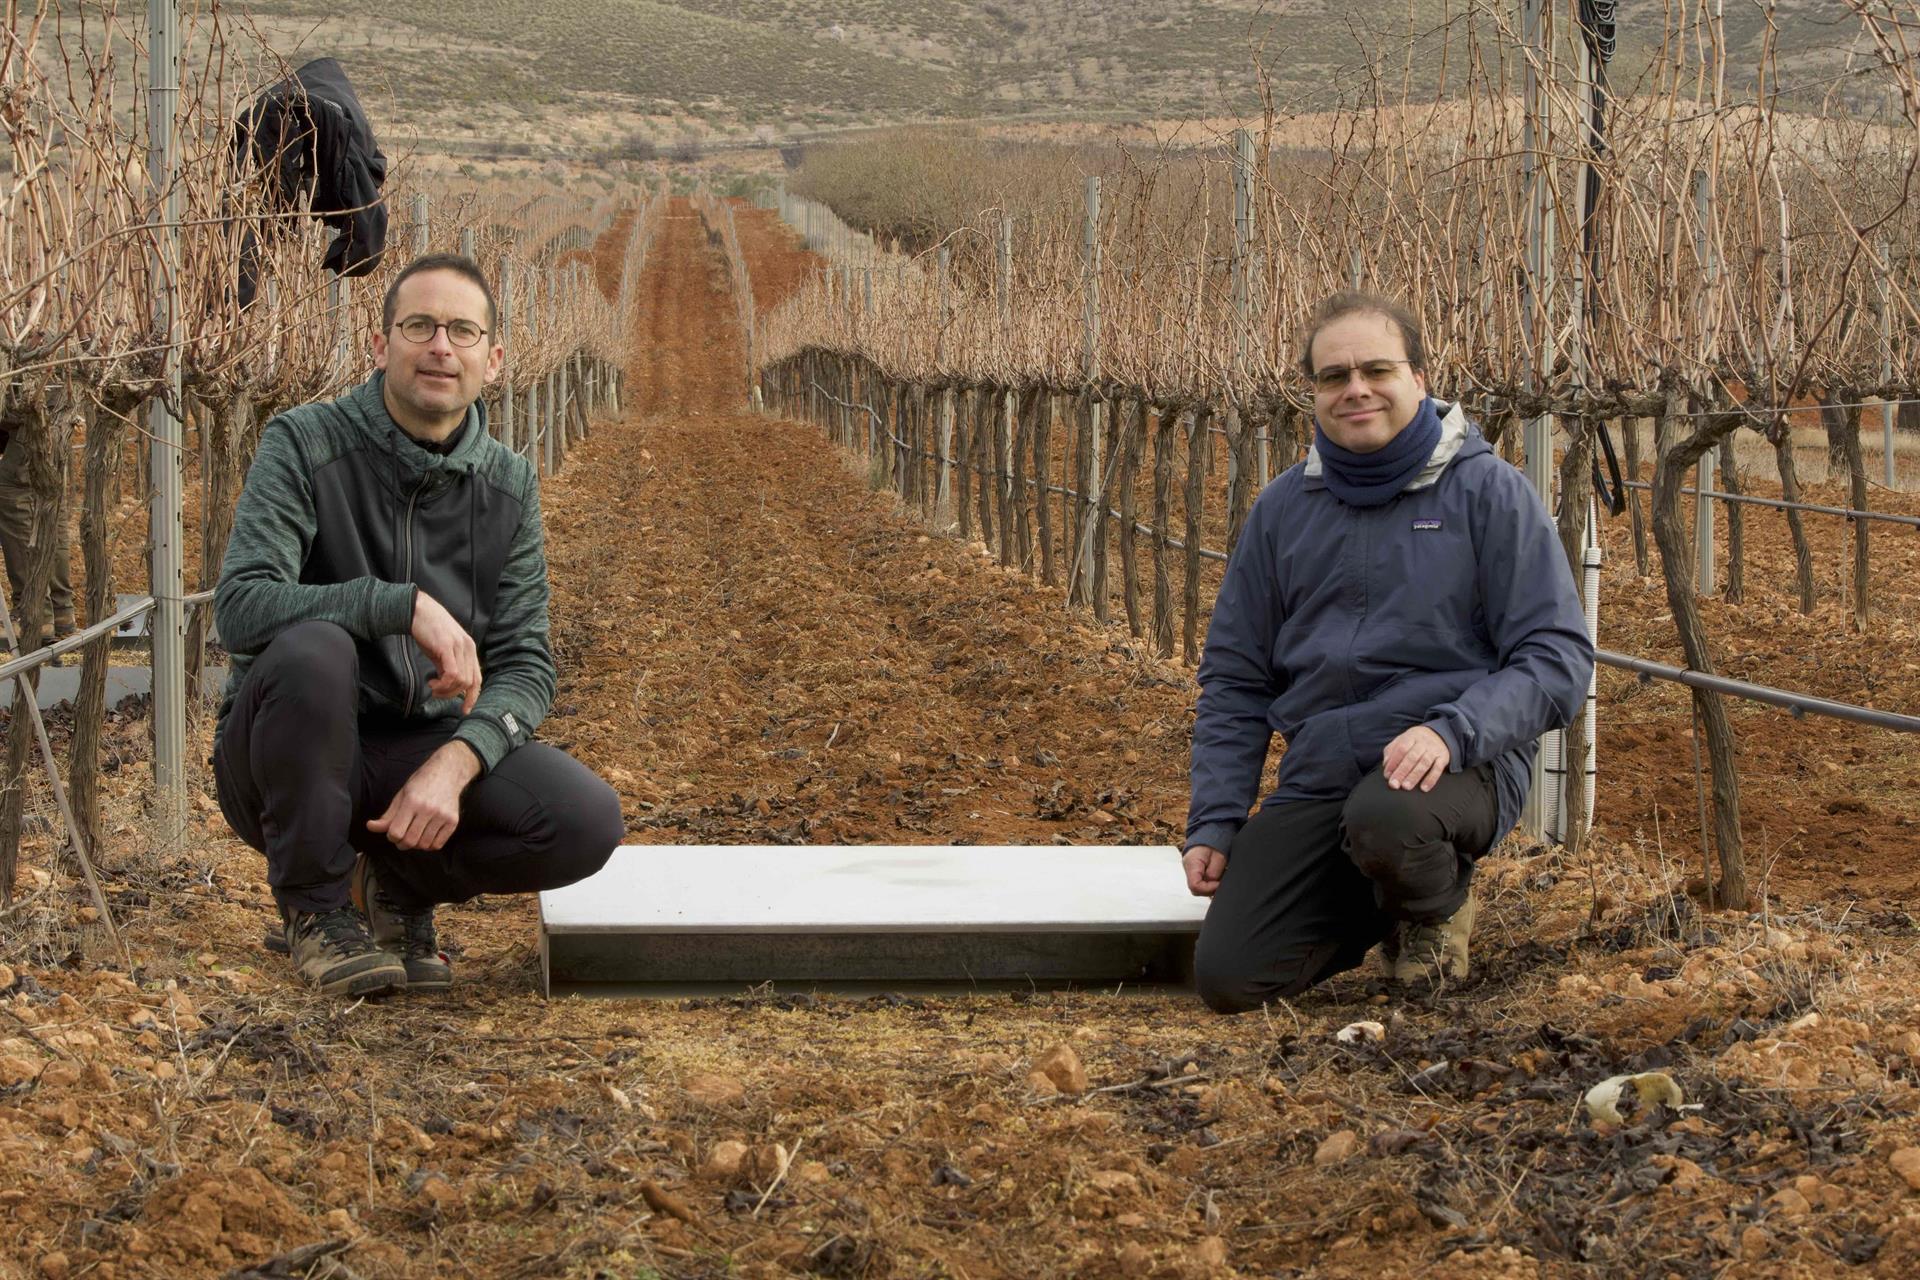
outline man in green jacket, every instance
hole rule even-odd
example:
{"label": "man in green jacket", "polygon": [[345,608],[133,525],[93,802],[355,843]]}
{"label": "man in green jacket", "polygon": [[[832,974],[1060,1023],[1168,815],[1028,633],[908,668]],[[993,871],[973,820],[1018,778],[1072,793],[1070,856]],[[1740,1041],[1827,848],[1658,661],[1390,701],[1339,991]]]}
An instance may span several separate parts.
{"label": "man in green jacket", "polygon": [[221,808],[238,835],[265,854],[288,948],[299,973],[322,992],[358,996],[400,989],[445,989],[452,975],[434,930],[434,905],[487,893],[535,892],[580,880],[601,868],[625,832],[617,797],[602,780],[558,749],[529,739],[550,708],[556,677],[548,636],[548,588],[537,478],[531,463],[490,438],[481,393],[504,359],[489,282],[471,259],[442,253],[413,261],[391,285],[373,346],[376,374],[335,401],[294,408],[267,423],[239,501],[214,602],[219,635],[234,656],[212,759]]}

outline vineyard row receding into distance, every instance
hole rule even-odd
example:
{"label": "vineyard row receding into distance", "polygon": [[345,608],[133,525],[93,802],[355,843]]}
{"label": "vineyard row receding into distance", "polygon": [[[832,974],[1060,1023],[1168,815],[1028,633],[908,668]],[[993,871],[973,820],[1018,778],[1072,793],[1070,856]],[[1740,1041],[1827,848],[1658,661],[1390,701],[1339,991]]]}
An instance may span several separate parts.
{"label": "vineyard row receding into distance", "polygon": [[[1389,62],[1193,147],[1065,146],[963,127],[599,169],[544,162],[542,180],[459,181],[402,151],[385,188],[389,252],[368,276],[331,277],[323,232],[232,156],[236,114],[287,69],[254,45],[307,19],[221,8],[190,16],[177,98],[128,83],[150,50],[107,6],[14,6],[0,65],[0,410],[40,494],[37,548],[82,543],[81,635],[16,659],[0,880],[0,1273],[130,1280],[181,1276],[1170,1277],[1312,1274],[1372,1280],[1920,1275],[1920,926],[1920,737],[1726,696],[1758,685],[1907,713],[1920,687],[1920,441],[1876,409],[1920,392],[1920,213],[1909,198],[1920,96],[1900,39],[1920,24],[1913,0],[1850,0],[1866,56],[1846,68],[1849,101],[1883,90],[1884,117],[1778,108],[1767,58],[1728,81],[1715,0],[1676,0],[1650,70],[1595,99],[1605,68],[1560,5],[1536,31],[1489,5],[1445,6],[1443,100],[1400,101]],[[261,936],[277,917],[270,869],[230,828],[198,749],[182,824],[166,821],[159,699],[118,698],[139,650],[109,624],[208,589],[263,423],[364,377],[385,287],[417,250],[466,250],[496,279],[507,365],[485,400],[493,430],[539,465],[557,687],[539,731],[618,795],[628,864],[711,872],[719,846],[1021,846],[1034,861],[1180,840],[1199,657],[1221,571],[1256,496],[1313,438],[1296,334],[1316,298],[1355,285],[1406,298],[1426,326],[1430,376],[1555,503],[1568,565],[1598,597],[1601,646],[1687,670],[1704,688],[1602,669],[1585,718],[1551,755],[1602,769],[1561,768],[1561,839],[1516,835],[1479,861],[1472,972],[1413,990],[1364,965],[1245,1018],[1219,1018],[1186,988],[848,990],[784,981],[630,999],[542,998],[543,904],[527,893],[441,904],[435,926],[457,978],[447,991],[343,1002],[307,988]],[[628,8],[597,0],[499,27],[582,30],[599,62],[677,56],[775,20],[716,0]],[[1244,21],[1233,6],[1073,4],[920,7],[925,21],[1124,31]],[[466,75],[471,5],[378,14],[345,5],[326,30],[405,43],[400,66]],[[826,61],[789,58],[794,78],[873,66],[866,6],[849,6]],[[180,627],[182,662],[210,684],[220,661],[202,609]],[[39,715],[33,676],[83,679],[83,702]],[[177,142],[163,181],[147,181],[149,102]],[[21,604],[25,652],[47,620],[45,555]],[[1625,508],[1606,518],[1608,437],[1625,457]],[[233,285],[253,237],[259,298],[241,307]],[[183,737],[204,749],[214,730],[197,689]],[[158,566],[165,544],[198,548],[175,583]]]}
{"label": "vineyard row receding into distance", "polygon": [[[1665,51],[1631,87],[1607,86],[1603,59],[1575,24],[1547,22],[1530,44],[1468,20],[1446,38],[1458,79],[1442,102],[1398,101],[1380,80],[1345,111],[1283,116],[1191,155],[1058,156],[1091,171],[1081,180],[1028,159],[1015,181],[995,180],[996,147],[842,144],[795,181],[822,196],[861,190],[860,176],[944,168],[943,189],[1002,193],[998,206],[937,210],[920,249],[891,247],[813,198],[768,195],[821,259],[803,290],[758,315],[725,205],[703,203],[713,242],[725,250],[748,346],[748,376],[776,406],[834,426],[908,502],[967,534],[976,519],[1003,563],[1027,565],[1106,619],[1109,551],[1121,561],[1121,600],[1136,634],[1150,627],[1157,651],[1197,658],[1214,436],[1225,442],[1225,487],[1212,546],[1231,550],[1260,486],[1306,451],[1311,407],[1290,344],[1313,303],[1341,289],[1366,288],[1406,302],[1421,321],[1432,385],[1477,410],[1486,433],[1557,507],[1562,540],[1577,580],[1594,560],[1597,463],[1618,428],[1629,483],[1650,490],[1650,521],[1628,489],[1636,560],[1645,572],[1650,528],[1687,669],[1717,674],[1695,589],[1714,584],[1713,506],[1725,506],[1731,534],[1730,593],[1744,592],[1741,432],[1765,439],[1776,466],[1802,612],[1814,609],[1813,563],[1795,454],[1795,423],[1816,415],[1847,478],[1847,512],[1874,508],[1861,431],[1866,404],[1920,399],[1920,206],[1908,193],[1920,94],[1912,64],[1897,56],[1898,15],[1861,17],[1880,49],[1876,73],[1907,114],[1891,123],[1777,109],[1762,75],[1747,95],[1730,89],[1710,5],[1670,10]],[[1732,728],[1719,690],[1693,687],[1711,772],[1716,896],[1735,905],[1750,901]],[[1564,763],[1592,759],[1590,715],[1583,714],[1556,748],[1568,813],[1591,811],[1586,772]],[[1852,626],[1871,625],[1870,518],[1853,518]],[[1881,438],[1883,476],[1897,484],[1903,444],[1889,406]],[[1152,615],[1142,606],[1135,533],[1153,538]],[[1187,563],[1176,611],[1164,559],[1176,549]],[[1680,506],[1685,494],[1706,494],[1690,533]],[[1184,484],[1169,478],[1172,453],[1186,454]],[[1057,541],[1047,497],[1063,497]]]}

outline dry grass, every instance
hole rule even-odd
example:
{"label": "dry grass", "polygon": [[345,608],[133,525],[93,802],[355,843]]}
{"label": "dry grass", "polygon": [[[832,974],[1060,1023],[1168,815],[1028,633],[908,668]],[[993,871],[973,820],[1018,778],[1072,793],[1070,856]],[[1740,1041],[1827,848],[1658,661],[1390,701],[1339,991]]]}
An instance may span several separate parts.
{"label": "dry grass", "polygon": [[[77,916],[68,876],[32,850],[32,921],[0,918],[0,1071],[0,1193],[20,1254],[100,1278],[215,1274],[321,1242],[361,1276],[959,1275],[983,1277],[1264,1274],[1307,1266],[1342,1280],[1710,1272],[1748,1280],[1843,1271],[1905,1276],[1920,1262],[1920,1219],[1891,1163],[1920,1109],[1914,925],[1898,901],[1855,904],[1827,858],[1761,917],[1701,913],[1683,893],[1692,860],[1669,828],[1603,829],[1582,859],[1512,843],[1481,866],[1486,919],[1468,984],[1405,998],[1359,971],[1263,1017],[1219,1020],[1182,995],[1079,992],[855,1000],[776,990],[680,1002],[539,1002],[532,904],[488,899],[444,913],[462,981],[448,997],[335,1006],[297,989],[256,941],[269,910],[260,859],[228,837],[203,788],[187,841],[160,848],[141,828],[142,724],[116,729],[128,762],[111,787],[113,894],[141,967],[120,972]],[[807,822],[833,840],[980,838],[1018,828],[1085,842],[1113,838],[1088,805],[1042,819],[1031,802],[1057,783],[1131,791],[1130,828],[1158,838],[1183,803],[1188,682],[956,544],[923,538],[800,425],[741,414],[719,264],[698,260],[693,211],[674,208],[641,296],[647,415],[600,429],[547,493],[566,702],[552,727],[616,781],[643,838],[763,842],[776,825]],[[1666,1069],[1700,1111],[1640,1113],[1616,1131],[1591,1124],[1579,1099],[1603,1075]],[[757,288],[792,288],[806,265],[742,213]],[[1031,1069],[1063,1044],[1085,1065],[1091,1089],[1064,1097],[1035,1085]],[[1335,1033],[1357,1017],[1383,1023],[1379,1044],[1342,1044]],[[729,1141],[755,1153],[740,1169],[715,1159]]]}
{"label": "dry grass", "polygon": [[[1794,467],[1801,484],[1846,486],[1848,476],[1844,467],[1830,464],[1826,432],[1820,427],[1797,425],[1792,428]],[[1778,496],[1778,464],[1773,444],[1752,431],[1743,431],[1735,436],[1736,459],[1744,477],[1756,477],[1775,487],[1769,493]],[[1886,455],[1880,409],[1871,407],[1863,412],[1860,432],[1862,457],[1871,489],[1884,489]],[[1920,435],[1897,429],[1894,438],[1894,493],[1920,493]],[[1642,458],[1653,458],[1653,427],[1643,419],[1638,425]],[[1624,448],[1624,440],[1617,440],[1617,446]]]}
{"label": "dry grass", "polygon": [[[789,129],[936,118],[1184,118],[1258,111],[1256,56],[1265,58],[1276,90],[1286,101],[1330,106],[1356,89],[1375,58],[1397,80],[1411,44],[1413,85],[1424,94],[1435,87],[1437,31],[1489,25],[1483,13],[1463,13],[1456,0],[1420,0],[1342,20],[1321,4],[1257,3],[1253,0],[1119,0],[1092,6],[1077,0],[927,2],[790,0],[744,8],[727,0],[578,0],[534,6],[523,0],[425,0],[400,13],[362,1],[260,0],[245,11],[263,44],[294,63],[312,56],[337,56],[383,106],[377,116],[394,133],[429,140],[486,140],[518,119],[529,124],[540,147],[590,147],[581,119],[598,116],[616,128],[631,116],[695,119],[714,133],[763,124]],[[1816,95],[1848,56],[1854,33],[1787,5],[1775,11],[1795,81]],[[1737,8],[1728,14],[1731,67],[1751,66],[1762,24],[1756,14]],[[1636,23],[1626,23],[1616,70],[1630,84],[1658,43]]]}

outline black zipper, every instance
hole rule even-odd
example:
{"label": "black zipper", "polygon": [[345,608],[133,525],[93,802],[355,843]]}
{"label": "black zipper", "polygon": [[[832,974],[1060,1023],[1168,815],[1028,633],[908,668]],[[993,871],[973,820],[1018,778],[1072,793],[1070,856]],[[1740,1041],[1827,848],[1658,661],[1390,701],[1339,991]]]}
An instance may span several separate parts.
{"label": "black zipper", "polygon": [[[414,585],[413,556],[414,537],[413,530],[413,516],[417,499],[427,486],[431,478],[430,474],[423,477],[409,497],[404,524],[404,555],[403,572],[405,581]],[[406,680],[402,714],[403,718],[411,713],[416,685],[415,673],[412,655],[417,646],[409,643],[410,637],[402,637],[401,643]]]}

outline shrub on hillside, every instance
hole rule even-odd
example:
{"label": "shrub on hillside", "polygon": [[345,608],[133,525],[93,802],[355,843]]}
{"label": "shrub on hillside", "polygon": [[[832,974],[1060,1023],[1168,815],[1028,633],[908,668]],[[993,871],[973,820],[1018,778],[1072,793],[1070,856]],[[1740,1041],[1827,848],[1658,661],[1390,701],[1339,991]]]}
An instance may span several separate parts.
{"label": "shrub on hillside", "polygon": [[995,142],[964,131],[945,129],[903,129],[853,141],[809,145],[790,190],[829,205],[848,223],[915,248],[925,248],[956,227],[973,222],[983,209],[998,208],[1028,221],[1045,210],[1049,215],[1079,199],[1079,175],[1113,165],[1112,150]]}

